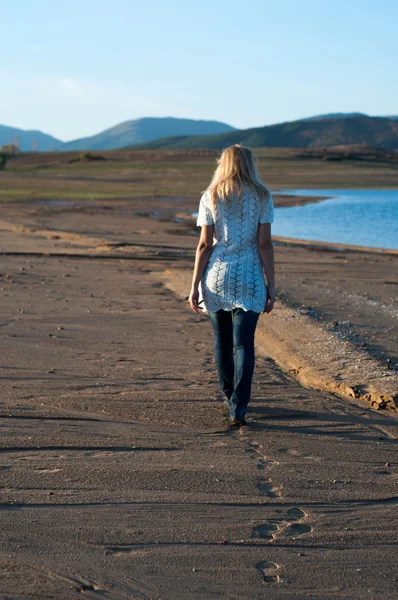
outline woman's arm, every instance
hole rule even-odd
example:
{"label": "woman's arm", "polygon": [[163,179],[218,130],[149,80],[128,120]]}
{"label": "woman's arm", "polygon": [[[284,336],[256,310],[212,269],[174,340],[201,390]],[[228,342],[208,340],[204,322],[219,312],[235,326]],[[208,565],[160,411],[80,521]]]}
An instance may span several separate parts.
{"label": "woman's arm", "polygon": [[258,230],[258,247],[260,256],[263,266],[267,281],[267,285],[268,291],[266,304],[264,312],[269,313],[273,308],[276,299],[274,265],[274,252],[271,234],[271,223],[259,223]]}
{"label": "woman's arm", "polygon": [[198,302],[199,298],[199,293],[198,288],[211,253],[212,251],[213,245],[214,225],[203,225],[201,229],[200,239],[196,251],[195,261],[191,291],[188,300],[191,307],[195,312],[199,313],[199,306]]}

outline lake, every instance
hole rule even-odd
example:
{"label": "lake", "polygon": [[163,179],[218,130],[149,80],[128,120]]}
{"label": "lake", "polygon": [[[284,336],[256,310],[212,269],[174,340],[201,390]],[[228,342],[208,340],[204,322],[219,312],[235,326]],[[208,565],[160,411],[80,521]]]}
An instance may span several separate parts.
{"label": "lake", "polygon": [[365,190],[347,189],[343,190],[319,189],[298,189],[294,190],[281,190],[278,194],[305,196],[324,196],[328,198],[315,203],[295,207],[275,208],[275,221],[272,226],[272,231],[274,235],[291,238],[365,246],[390,249],[398,249],[398,190]]}

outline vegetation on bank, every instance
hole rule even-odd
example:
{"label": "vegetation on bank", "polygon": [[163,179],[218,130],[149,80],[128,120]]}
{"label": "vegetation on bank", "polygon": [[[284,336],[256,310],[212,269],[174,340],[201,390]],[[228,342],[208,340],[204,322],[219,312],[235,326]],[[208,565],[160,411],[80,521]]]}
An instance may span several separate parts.
{"label": "vegetation on bank", "polygon": [[[81,200],[98,199],[109,199],[156,196],[198,197],[207,186],[215,167],[219,151],[211,150],[127,150],[104,151],[99,155],[79,152],[23,153],[7,157],[7,165],[0,175],[0,200],[61,199]],[[261,177],[274,190],[284,188],[356,188],[361,187],[398,188],[398,166],[397,153],[386,152],[362,147],[344,147],[339,149],[307,150],[283,149],[257,149]]]}

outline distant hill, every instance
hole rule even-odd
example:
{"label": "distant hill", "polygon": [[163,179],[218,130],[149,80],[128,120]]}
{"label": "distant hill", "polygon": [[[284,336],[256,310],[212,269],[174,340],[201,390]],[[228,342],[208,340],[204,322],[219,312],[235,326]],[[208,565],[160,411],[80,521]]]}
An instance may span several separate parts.
{"label": "distant hill", "polygon": [[[334,119],[340,118],[363,117],[369,117],[369,115],[363,113],[357,112],[351,113],[333,113],[323,114],[305,118],[300,120],[315,120]],[[398,120],[398,116],[393,116],[388,115],[380,118],[386,118],[394,120]]]}
{"label": "distant hill", "polygon": [[202,135],[217,134],[226,132],[235,131],[235,128],[227,124],[215,121],[184,119],[171,117],[161,118],[152,118],[148,117],[124,122],[93,136],[75,140],[60,145],[58,149],[63,151],[78,150],[100,150],[113,149],[141,144],[157,139],[170,136],[191,135]]}
{"label": "distant hill", "polygon": [[357,144],[390,150],[398,150],[398,120],[379,117],[355,116],[353,117],[336,117],[321,119],[301,120],[263,127],[244,130],[238,130],[223,134],[207,136],[184,136],[161,139],[141,146],[147,148],[194,149],[222,149],[229,145],[239,143],[251,147],[276,147],[315,148]]}
{"label": "distant hill", "polygon": [[33,142],[37,140],[37,149],[40,151],[48,151],[54,149],[64,142],[40,131],[32,130],[24,130],[3,125],[0,125],[0,146],[11,144],[15,144],[19,142],[20,151],[33,151]]}
{"label": "distant hill", "polygon": [[310,117],[305,118],[300,120],[316,120],[335,119],[342,118],[361,117],[365,117],[369,116],[363,113],[356,112],[350,113],[343,113],[339,112],[341,113],[332,113],[317,115]]}

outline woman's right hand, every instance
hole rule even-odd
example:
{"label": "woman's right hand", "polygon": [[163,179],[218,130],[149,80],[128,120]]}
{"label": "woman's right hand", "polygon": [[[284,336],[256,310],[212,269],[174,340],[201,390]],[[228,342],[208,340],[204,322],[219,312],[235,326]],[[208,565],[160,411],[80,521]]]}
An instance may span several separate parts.
{"label": "woman's right hand", "polygon": [[271,286],[273,287],[268,286],[267,289],[267,299],[265,307],[263,312],[268,313],[270,313],[274,306],[274,304],[276,300],[276,294],[275,287]]}

